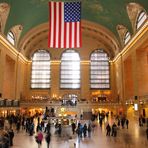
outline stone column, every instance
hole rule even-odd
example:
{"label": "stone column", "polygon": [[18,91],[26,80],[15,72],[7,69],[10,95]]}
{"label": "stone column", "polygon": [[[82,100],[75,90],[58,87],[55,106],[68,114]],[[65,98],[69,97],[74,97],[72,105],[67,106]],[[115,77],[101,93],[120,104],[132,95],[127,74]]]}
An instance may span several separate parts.
{"label": "stone column", "polygon": [[56,61],[51,61],[51,97],[55,96],[53,97],[59,97],[59,93],[60,83],[60,61],[58,61],[54,60]]}
{"label": "stone column", "polygon": [[136,52],[135,50],[132,54],[132,70],[133,84],[133,91],[135,96],[138,96],[138,81],[137,68],[137,63]]}
{"label": "stone column", "polygon": [[89,88],[90,84],[90,78],[89,80],[90,76],[90,67],[89,63],[90,65],[89,61],[82,61],[81,64],[81,71],[80,69],[81,73],[81,91],[80,98],[86,99],[90,99],[90,86]]}
{"label": "stone column", "polygon": [[[4,70],[5,66],[4,68],[5,64],[5,56],[6,56],[4,52],[2,51],[0,51],[0,93],[3,95],[3,84],[4,80],[3,82],[4,78]],[[2,96],[2,97],[3,97],[3,96]]]}
{"label": "stone column", "polygon": [[[137,66],[137,62],[136,51],[133,51],[131,55],[132,59],[132,71],[133,85],[133,91],[134,97],[133,95],[134,101],[134,117],[137,118],[139,117],[140,109],[141,111],[140,107],[138,93],[138,81]],[[136,110],[136,109],[136,104],[138,108],[138,110]]]}

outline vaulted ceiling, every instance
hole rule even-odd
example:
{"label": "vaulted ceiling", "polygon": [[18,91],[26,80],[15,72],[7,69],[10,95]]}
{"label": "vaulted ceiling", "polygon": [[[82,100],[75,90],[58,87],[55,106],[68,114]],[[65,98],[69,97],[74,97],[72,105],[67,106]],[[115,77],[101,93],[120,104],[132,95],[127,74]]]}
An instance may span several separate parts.
{"label": "vaulted ceiling", "polygon": [[[138,3],[146,9],[147,12],[148,8],[148,1],[146,0],[81,0],[82,2],[82,19],[97,23],[101,25],[102,25],[108,29],[118,38],[118,33],[117,35],[116,27],[118,24],[122,24],[127,27],[127,29],[132,33],[132,29],[130,21],[127,12],[126,7],[128,3],[133,2]],[[0,2],[5,2],[9,4],[10,6],[10,11],[6,25],[5,30],[5,35],[14,25],[21,24],[23,27],[23,31],[21,35],[22,36],[23,36],[31,29],[38,25],[43,23],[48,22],[48,2],[51,0],[0,0]],[[71,0],[67,0],[65,1],[69,1]],[[63,1],[65,0],[60,0]]]}
{"label": "vaulted ceiling", "polygon": [[[82,3],[81,15],[82,19],[82,49],[88,49],[92,50],[100,48],[104,49],[108,54],[111,60],[125,47],[124,40],[124,36],[128,30],[133,37],[136,32],[136,22],[138,14],[142,11],[148,12],[148,1],[144,0],[53,0],[54,1],[64,1],[68,2],[77,1],[81,1]],[[1,33],[7,34],[10,30],[14,33],[15,37],[15,43],[14,45],[18,51],[19,51],[29,58],[31,52],[39,48],[44,49],[49,49],[48,44],[49,20],[49,13],[48,2],[52,0],[49,0],[0,0],[0,27]]]}

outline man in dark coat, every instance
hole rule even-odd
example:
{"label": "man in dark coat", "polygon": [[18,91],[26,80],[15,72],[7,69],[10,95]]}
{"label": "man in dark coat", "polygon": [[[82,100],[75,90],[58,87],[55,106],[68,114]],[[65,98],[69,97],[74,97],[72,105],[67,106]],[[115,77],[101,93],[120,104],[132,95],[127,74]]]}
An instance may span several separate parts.
{"label": "man in dark coat", "polygon": [[111,128],[109,124],[106,126],[107,133],[106,131],[106,136],[110,136]]}
{"label": "man in dark coat", "polygon": [[148,126],[146,130],[147,139],[148,141]]}
{"label": "man in dark coat", "polygon": [[128,128],[129,120],[127,119],[126,118],[126,124],[128,130]]}
{"label": "man in dark coat", "polygon": [[50,140],[51,142],[51,134],[52,133],[48,132],[45,138],[45,139],[47,143],[47,148],[49,148]]}
{"label": "man in dark coat", "polygon": [[9,135],[10,142],[10,146],[13,146],[13,143],[14,133],[12,129],[10,129],[8,133]]}
{"label": "man in dark coat", "polygon": [[73,122],[71,126],[72,126],[72,131],[74,135],[76,127],[76,124]]}

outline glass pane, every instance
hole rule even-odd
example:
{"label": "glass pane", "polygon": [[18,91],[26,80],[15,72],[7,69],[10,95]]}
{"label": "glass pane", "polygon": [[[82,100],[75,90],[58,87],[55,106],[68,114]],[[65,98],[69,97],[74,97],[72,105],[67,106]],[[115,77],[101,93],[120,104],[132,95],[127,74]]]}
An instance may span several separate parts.
{"label": "glass pane", "polygon": [[45,50],[38,50],[38,51],[34,53],[32,60],[32,66],[31,81],[31,88],[50,88],[50,54]]}
{"label": "glass pane", "polygon": [[61,63],[61,80],[60,87],[63,88],[80,88],[80,58],[78,53],[73,50],[70,49],[68,50],[62,54]]}
{"label": "glass pane", "polygon": [[80,88],[80,84],[61,84],[61,88],[68,88],[75,89]]}
{"label": "glass pane", "polygon": [[108,84],[92,84],[92,88],[96,88],[105,89],[110,87],[110,85]]}
{"label": "glass pane", "polygon": [[10,31],[9,33],[8,31],[7,38],[10,43],[12,43],[13,46],[15,43],[15,38],[12,32]]}
{"label": "glass pane", "polygon": [[40,79],[42,80],[37,79],[33,79],[32,78],[31,83],[49,83],[51,81],[48,79]]}
{"label": "glass pane", "polygon": [[141,27],[140,26],[144,23],[147,18],[147,16],[146,12],[142,11],[139,16],[137,20],[137,29]]}
{"label": "glass pane", "polygon": [[124,44],[128,44],[127,43],[131,38],[131,36],[129,32],[127,32],[124,39]]}
{"label": "glass pane", "polygon": [[94,51],[91,55],[91,59],[90,57],[91,61],[90,72],[91,74],[90,78],[91,88],[109,88],[110,81],[109,70],[109,59],[107,55],[107,53],[106,53],[102,50],[98,50]]}
{"label": "glass pane", "polygon": [[[71,83],[71,80],[67,79],[68,80],[61,80],[61,83]],[[72,83],[79,83],[81,81],[77,79],[72,81],[74,82]]]}

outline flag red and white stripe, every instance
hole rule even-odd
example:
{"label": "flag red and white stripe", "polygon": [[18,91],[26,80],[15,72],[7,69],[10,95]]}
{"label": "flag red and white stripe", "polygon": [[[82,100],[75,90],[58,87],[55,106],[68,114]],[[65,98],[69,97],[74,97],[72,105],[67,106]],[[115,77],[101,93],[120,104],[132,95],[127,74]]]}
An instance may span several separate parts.
{"label": "flag red and white stripe", "polygon": [[77,48],[81,47],[81,23],[80,21],[74,22],[65,22],[64,19],[64,2],[49,2],[49,33],[48,46],[51,48]]}

